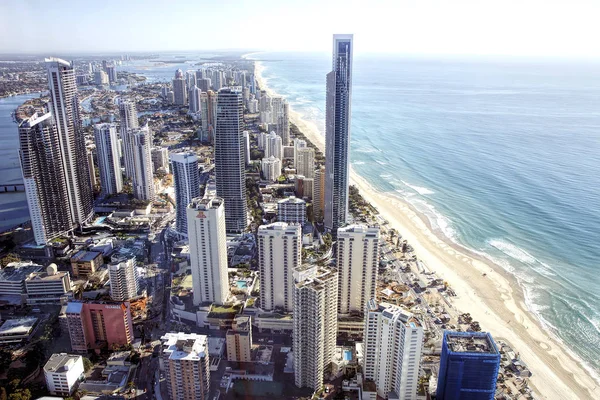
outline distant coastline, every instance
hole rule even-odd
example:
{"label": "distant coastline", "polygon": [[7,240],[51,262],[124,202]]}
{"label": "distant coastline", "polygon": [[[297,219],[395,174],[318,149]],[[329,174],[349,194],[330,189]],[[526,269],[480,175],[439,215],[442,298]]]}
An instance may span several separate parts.
{"label": "distant coastline", "polygon": [[[599,393],[598,378],[592,369],[588,366],[548,329],[533,310],[529,309],[526,292],[515,276],[486,257],[435,232],[428,218],[409,203],[391,195],[379,192],[353,170],[350,179],[359,189],[364,198],[372,204],[388,222],[402,234],[416,250],[418,257],[450,283],[460,296],[453,304],[463,312],[469,312],[480,321],[482,328],[491,332],[496,337],[508,341],[521,353],[534,374],[531,381],[536,391],[541,394],[562,394],[562,398],[584,398]],[[300,114],[294,110],[290,108],[290,121],[296,125],[306,138],[323,151],[324,147],[324,137],[314,123],[304,120]],[[277,94],[268,87],[268,79],[262,76],[263,66],[261,60],[253,59],[255,63],[255,77],[261,89],[272,95]],[[244,58],[261,53],[244,54]],[[555,382],[559,375],[561,383]],[[531,359],[526,358],[526,354],[531,354]]]}

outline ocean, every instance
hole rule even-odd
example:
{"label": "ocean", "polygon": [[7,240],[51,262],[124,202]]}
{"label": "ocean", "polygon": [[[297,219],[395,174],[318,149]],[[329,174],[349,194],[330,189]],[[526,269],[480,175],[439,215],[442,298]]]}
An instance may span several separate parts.
{"label": "ocean", "polygon": [[[525,293],[528,307],[561,340],[586,363],[592,375],[600,373],[600,228],[600,69],[598,64],[546,60],[414,57],[357,54],[354,60],[351,136],[351,166],[376,189],[404,199],[425,215],[439,234],[492,260],[516,276]],[[325,125],[325,76],[331,69],[330,54],[258,53],[249,57],[260,60],[268,87],[286,97],[295,111],[318,126],[323,134]]]}

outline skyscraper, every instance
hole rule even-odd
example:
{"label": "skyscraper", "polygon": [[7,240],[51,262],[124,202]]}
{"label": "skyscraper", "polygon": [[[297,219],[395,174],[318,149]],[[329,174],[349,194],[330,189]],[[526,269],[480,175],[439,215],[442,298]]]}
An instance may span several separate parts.
{"label": "skyscraper", "polygon": [[338,278],[335,270],[325,267],[306,265],[294,271],[295,279],[293,317],[293,339],[295,383],[297,387],[308,387],[318,391],[322,386],[324,371],[332,361],[336,346],[337,324],[337,294]]}
{"label": "skyscraper", "polygon": [[219,90],[217,104],[217,116],[215,136],[215,174],[217,195],[225,201],[225,218],[228,232],[243,232],[247,225],[247,214],[245,168],[245,154],[243,135],[243,102],[240,94],[229,88]]}
{"label": "skyscraper", "polygon": [[464,398],[479,400],[493,400],[494,398],[501,357],[491,335],[483,332],[458,332],[444,331],[437,389],[437,399],[444,400]]}
{"label": "skyscraper", "polygon": [[50,58],[45,60],[47,69],[51,110],[56,124],[60,143],[59,147],[65,175],[65,180],[68,196],[69,207],[72,221],[77,225],[81,225],[89,221],[94,216],[93,203],[93,194],[89,174],[89,169],[84,136],[80,128],[80,113],[75,74],[73,64],[57,58]]}
{"label": "skyscraper", "polygon": [[172,82],[173,86],[174,98],[174,102],[176,105],[183,106],[187,104],[187,84],[181,69],[178,69],[175,74],[175,76]]}
{"label": "skyscraper", "polygon": [[62,159],[60,139],[51,112],[40,116],[36,114],[21,122],[19,126],[20,160],[26,195],[35,241],[38,245],[43,245],[55,238],[70,231],[73,227],[72,215],[69,206],[69,200],[66,183],[66,176]]}
{"label": "skyscraper", "polygon": [[190,88],[189,93],[189,113],[192,114],[199,114],[201,110],[201,90],[195,85]]}
{"label": "skyscraper", "polygon": [[322,221],[324,216],[325,192],[325,168],[322,164],[320,167],[315,170],[314,178],[313,195],[313,214],[316,221]]}
{"label": "skyscraper", "polygon": [[314,178],[315,162],[314,164],[315,157],[315,153],[313,148],[308,147],[304,147],[296,150],[296,174],[301,175],[307,178]]}
{"label": "skyscraper", "polygon": [[265,158],[268,158],[272,156],[279,159],[283,159],[283,146],[281,137],[274,132],[272,132],[266,136],[265,149]]}
{"label": "skyscraper", "polygon": [[348,211],[349,175],[349,158],[352,79],[353,35],[334,35],[333,64],[333,69],[327,76],[326,111],[326,173],[325,196],[325,215],[324,220],[325,228],[334,235],[338,232],[336,228],[345,225]]}
{"label": "skyscraper", "polygon": [[105,196],[118,193],[122,191],[122,177],[119,154],[119,143],[116,124],[112,123],[105,123],[101,124],[95,124],[94,129],[95,139],[102,192]]}
{"label": "skyscraper", "polygon": [[120,127],[120,132],[123,150],[123,157],[125,169],[125,174],[128,178],[132,178],[134,173],[132,138],[129,132],[130,129],[139,128],[139,124],[135,102],[135,100],[120,98],[119,103]]}
{"label": "skyscraper", "polygon": [[423,329],[419,321],[410,313],[395,305],[384,303],[378,304],[374,299],[370,299],[367,303],[364,333],[363,338],[363,369],[365,378],[374,381],[378,395],[385,399],[393,392],[395,398],[410,400],[417,398],[417,391],[423,336]]}
{"label": "skyscraper", "polygon": [[194,153],[188,152],[174,153],[170,155],[173,176],[176,206],[176,230],[180,233],[187,235],[187,208],[189,203],[195,198],[200,196],[200,177],[198,167],[198,158]]}
{"label": "skyscraper", "polygon": [[257,235],[259,254],[258,261],[260,276],[260,293],[261,309],[268,311],[280,310],[286,312],[293,312],[293,298],[294,282],[293,271],[301,266],[302,234],[300,225],[293,224],[289,225],[284,222],[277,222],[272,224],[259,226]]}
{"label": "skyscraper", "polygon": [[187,208],[187,220],[190,251],[190,260],[193,284],[193,305],[198,305],[204,302],[223,304],[230,295],[228,276],[227,247],[225,220],[225,209],[223,199],[216,197],[210,198],[194,198]]}
{"label": "skyscraper", "polygon": [[130,300],[138,295],[139,287],[139,280],[137,271],[135,258],[130,258],[128,259],[111,263],[108,267],[110,287],[110,295],[113,300],[120,301]]}
{"label": "skyscraper", "polygon": [[162,344],[161,366],[164,370],[168,395],[170,400],[205,400],[209,399],[210,383],[210,363],[207,336],[193,333],[187,334],[181,333],[167,333],[161,338]]}
{"label": "skyscraper", "polygon": [[364,225],[352,225],[337,229],[337,268],[339,276],[339,297],[338,310],[339,314],[364,313],[366,302],[370,299],[375,298],[379,264],[379,237],[380,231],[378,227],[368,227]]}
{"label": "skyscraper", "polygon": [[133,171],[132,182],[134,197],[141,200],[154,200],[155,192],[153,174],[153,168],[151,151],[152,147],[152,135],[147,125],[141,128],[132,129],[128,131],[132,141],[133,161]]}

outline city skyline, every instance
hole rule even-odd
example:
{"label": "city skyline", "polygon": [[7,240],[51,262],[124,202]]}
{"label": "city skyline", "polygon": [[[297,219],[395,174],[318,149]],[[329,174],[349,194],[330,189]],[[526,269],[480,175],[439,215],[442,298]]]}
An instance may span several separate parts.
{"label": "city skyline", "polygon": [[[204,37],[216,29],[224,12],[220,5],[207,2],[179,1],[175,4],[152,1],[146,4],[110,2],[104,7],[62,1],[56,2],[42,14],[38,14],[39,5],[30,2],[0,5],[0,37],[19,37],[23,40],[0,42],[0,53],[34,53],[50,50],[56,52],[81,52],[93,47],[95,53],[110,51],[141,51],[239,49],[327,51],[326,38],[337,32],[354,32],[359,38],[356,46],[365,52],[444,54],[486,54],[552,56],[600,57],[600,52],[593,42],[600,32],[593,19],[600,13],[600,5],[581,1],[544,3],[538,1],[525,3],[484,1],[475,3],[465,0],[449,3],[438,1],[398,4],[386,1],[376,2],[372,7],[363,7],[357,2],[330,1],[324,4],[311,0],[307,2],[278,3],[270,0],[249,4],[234,0],[231,5],[238,12],[227,16],[231,23],[239,25],[261,18],[268,20],[270,24],[258,25],[241,36],[231,32],[222,32],[208,42],[199,44],[195,37]],[[77,16],[70,19],[73,36],[86,38],[85,47],[59,34],[61,17],[66,15]],[[147,23],[161,19],[161,35],[156,37],[146,34]],[[200,26],[177,23],[189,19],[194,10],[202,13],[204,23]],[[110,29],[88,29],[108,18],[114,21]],[[303,29],[305,19],[311,19],[311,30]],[[271,31],[285,31],[287,35],[272,35]],[[12,23],[28,19],[29,24]],[[398,42],[397,37],[408,38]]]}

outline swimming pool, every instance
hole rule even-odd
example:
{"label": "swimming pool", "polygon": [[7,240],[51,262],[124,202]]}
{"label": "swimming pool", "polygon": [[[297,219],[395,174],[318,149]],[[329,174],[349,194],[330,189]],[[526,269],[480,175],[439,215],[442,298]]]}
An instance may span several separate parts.
{"label": "swimming pool", "polygon": [[248,286],[246,281],[244,280],[238,280],[236,283],[238,289],[246,289]]}

